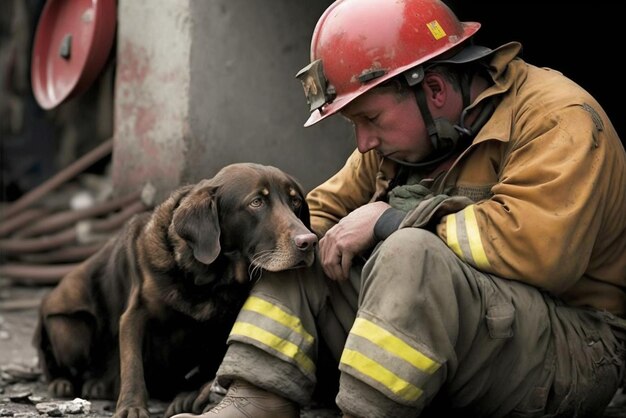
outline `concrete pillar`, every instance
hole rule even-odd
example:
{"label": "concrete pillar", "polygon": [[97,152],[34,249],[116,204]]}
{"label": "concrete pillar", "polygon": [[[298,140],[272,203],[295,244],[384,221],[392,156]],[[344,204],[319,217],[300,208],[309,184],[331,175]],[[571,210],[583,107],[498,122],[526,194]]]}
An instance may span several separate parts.
{"label": "concrete pillar", "polygon": [[116,193],[121,194],[138,188],[148,181],[153,182],[161,197],[181,182],[185,163],[185,151],[189,146],[190,136],[188,132],[189,111],[191,23],[189,1],[152,0],[148,1],[120,0],[118,6],[117,67],[116,75],[115,98],[113,169],[113,182]]}
{"label": "concrete pillar", "polygon": [[339,118],[332,118],[306,130],[302,125],[308,116],[308,109],[299,81],[294,78],[297,71],[308,63],[310,40],[316,21],[332,0],[258,2],[250,0],[119,0],[118,52],[115,112],[115,145],[113,157],[114,185],[117,193],[137,188],[149,180],[157,187],[159,199],[178,185],[214,175],[224,165],[234,162],[248,161],[276,165],[298,178],[308,190],[340,169],[354,145],[350,126]]}

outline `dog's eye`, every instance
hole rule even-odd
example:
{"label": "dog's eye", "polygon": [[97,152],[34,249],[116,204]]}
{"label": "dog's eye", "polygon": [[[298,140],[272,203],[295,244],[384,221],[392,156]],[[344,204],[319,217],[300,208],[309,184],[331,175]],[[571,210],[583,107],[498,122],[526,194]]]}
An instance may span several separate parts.
{"label": "dog's eye", "polygon": [[249,205],[254,208],[257,208],[262,206],[263,204],[263,200],[260,198],[256,198],[252,200]]}
{"label": "dog's eye", "polygon": [[292,207],[293,205],[294,209],[298,209],[301,207],[302,203],[302,199],[298,197],[292,197],[291,199]]}

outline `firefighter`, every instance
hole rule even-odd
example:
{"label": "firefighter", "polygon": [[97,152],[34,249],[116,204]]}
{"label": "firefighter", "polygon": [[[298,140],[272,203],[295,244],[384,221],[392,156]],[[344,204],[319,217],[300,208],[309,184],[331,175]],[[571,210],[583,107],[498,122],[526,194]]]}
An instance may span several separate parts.
{"label": "firefighter", "polygon": [[307,405],[315,388],[320,344],[326,344],[336,361],[340,373],[336,404],[347,418],[439,416],[445,412],[472,417],[601,416],[619,386],[624,369],[624,317],[626,309],[626,152],[606,113],[591,95],[559,72],[531,65],[519,58],[521,44],[512,42],[491,50],[472,42],[480,24],[460,21],[442,2],[434,0],[337,0],[321,16],[312,36],[311,63],[296,75],[304,87],[311,113],[305,127],[338,113],[354,125],[357,148],[340,171],[307,195],[313,229],[320,237],[318,262],[311,268],[263,274],[240,313],[228,340],[229,348],[218,372],[219,383],[230,389],[222,402],[203,417],[299,417],[299,405]]}

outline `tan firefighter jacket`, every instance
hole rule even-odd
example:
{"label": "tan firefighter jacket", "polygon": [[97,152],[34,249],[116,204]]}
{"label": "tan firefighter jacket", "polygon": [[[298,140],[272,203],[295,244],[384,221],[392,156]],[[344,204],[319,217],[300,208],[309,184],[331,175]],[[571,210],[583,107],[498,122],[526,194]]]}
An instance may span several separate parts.
{"label": "tan firefighter jacket", "polygon": [[[437,218],[435,231],[459,257],[480,270],[505,278],[525,282],[546,290],[575,306],[588,306],[626,316],[626,154],[618,136],[603,109],[586,91],[558,72],[530,65],[517,57],[522,45],[513,42],[500,48],[492,55],[489,70],[494,83],[477,98],[472,106],[491,96],[499,100],[496,110],[468,147],[456,160],[444,178],[443,184],[462,195],[470,197],[474,203],[457,212]],[[320,235],[357,207],[382,198],[396,170],[396,164],[379,156],[373,151],[364,154],[354,151],[342,169],[330,179],[310,192],[307,199],[311,212],[313,229]],[[410,211],[402,226],[412,226]]]}

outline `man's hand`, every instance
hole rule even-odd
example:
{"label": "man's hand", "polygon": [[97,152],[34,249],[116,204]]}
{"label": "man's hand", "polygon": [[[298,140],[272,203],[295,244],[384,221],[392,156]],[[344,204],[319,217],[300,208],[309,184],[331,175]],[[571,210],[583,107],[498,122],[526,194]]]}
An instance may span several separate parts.
{"label": "man's hand", "polygon": [[319,250],[320,260],[324,271],[328,277],[334,280],[344,280],[348,278],[353,257],[375,245],[374,227],[381,214],[391,206],[384,202],[373,202],[358,208],[342,219],[326,233],[319,242]]}

